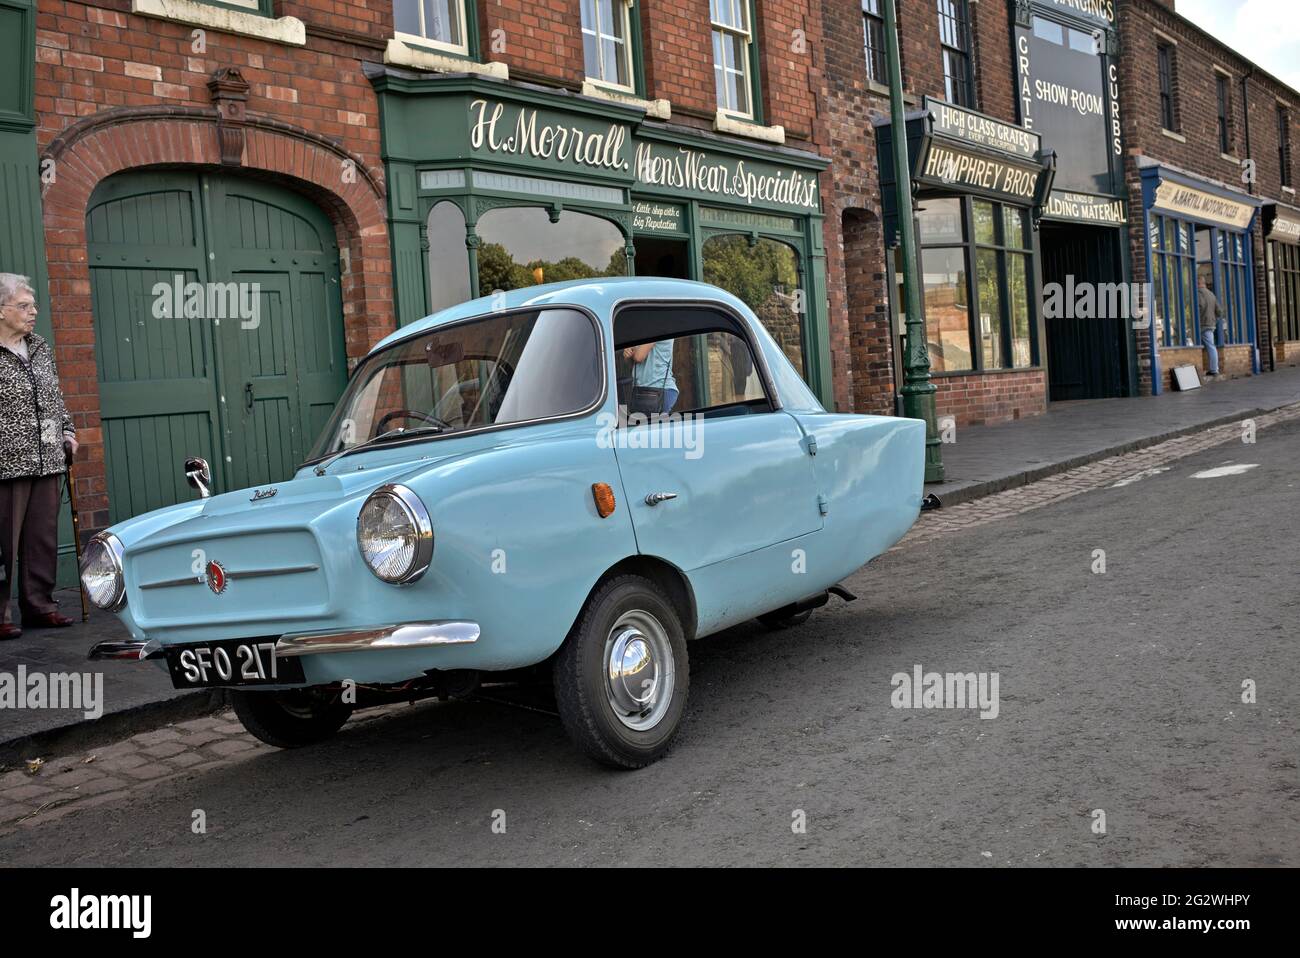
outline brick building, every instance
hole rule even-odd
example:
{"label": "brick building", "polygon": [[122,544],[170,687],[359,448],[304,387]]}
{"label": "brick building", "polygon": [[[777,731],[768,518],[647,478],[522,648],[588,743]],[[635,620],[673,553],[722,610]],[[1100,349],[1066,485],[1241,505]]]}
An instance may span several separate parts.
{"label": "brick building", "polygon": [[[356,359],[388,331],[447,305],[500,288],[611,272],[691,277],[726,287],[750,303],[828,408],[893,414],[902,380],[889,124],[879,0],[338,0],[0,0],[0,206],[0,267],[35,276],[68,398],[83,441],[77,493],[87,531],[188,496],[177,463],[195,452],[212,460],[219,490],[281,479],[303,460]],[[1196,270],[1211,272],[1232,308],[1226,368],[1240,374],[1300,357],[1300,213],[1290,176],[1294,92],[1217,43],[1158,0],[898,0],[929,351],[940,410],[962,425],[1035,416],[1053,400],[1135,395],[1166,387],[1172,365],[1202,360],[1187,338],[1187,289]],[[1084,315],[1058,306],[1079,288],[1159,279],[1153,329],[1118,300]],[[212,297],[230,283],[259,290],[249,302]]]}
{"label": "brick building", "polygon": [[1296,142],[1292,119],[1300,108],[1300,95],[1176,13],[1172,0],[1131,0],[1119,6],[1120,39],[1123,44],[1126,164],[1133,213],[1129,239],[1134,275],[1154,284],[1154,330],[1139,330],[1142,391],[1167,389],[1173,367],[1190,363],[1204,373],[1205,362],[1188,293],[1199,273],[1208,276],[1228,315],[1221,354],[1226,375],[1246,375],[1296,361],[1300,319],[1296,272],[1300,267],[1300,209],[1297,204],[1292,158]]}
{"label": "brick building", "polygon": [[86,531],[189,496],[178,465],[187,454],[211,460],[218,490],[281,479],[305,458],[354,361],[387,332],[447,304],[499,288],[564,278],[629,272],[696,277],[733,288],[762,314],[788,354],[827,403],[833,403],[819,175],[828,165],[813,143],[818,80],[811,51],[821,34],[820,7],[803,2],[582,0],[456,0],[317,3],[286,0],[0,0],[7,101],[0,103],[0,156],[7,216],[3,268],[35,276],[43,309],[40,331],[51,336],[82,443],[76,489]]}

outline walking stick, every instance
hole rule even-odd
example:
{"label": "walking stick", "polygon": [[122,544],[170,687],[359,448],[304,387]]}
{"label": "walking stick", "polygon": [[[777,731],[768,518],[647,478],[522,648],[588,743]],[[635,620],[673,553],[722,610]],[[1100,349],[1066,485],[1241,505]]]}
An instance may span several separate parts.
{"label": "walking stick", "polygon": [[80,570],[82,555],[82,546],[80,536],[79,515],[75,500],[75,490],[73,466],[73,455],[71,443],[65,440],[63,445],[67,470],[67,486],[74,537],[74,549],[77,562],[78,576],[78,584],[81,600],[83,624],[89,620],[89,610],[86,592],[80,578]]}

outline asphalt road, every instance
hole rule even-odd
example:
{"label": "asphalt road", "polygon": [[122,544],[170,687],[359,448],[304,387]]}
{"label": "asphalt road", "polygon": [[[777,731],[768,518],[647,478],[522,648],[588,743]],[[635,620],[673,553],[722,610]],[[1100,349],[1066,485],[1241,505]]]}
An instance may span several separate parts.
{"label": "asphalt road", "polygon": [[[12,864],[196,865],[545,864],[1300,865],[1300,644],[1300,428],[1294,423],[1261,433],[1257,445],[1228,445],[1172,463],[1171,470],[889,554],[849,580],[860,601],[821,609],[806,626],[777,634],[746,626],[692,645],[691,703],[677,746],[662,763],[636,773],[606,772],[572,751],[555,717],[492,703],[427,704],[348,729],[323,747],[259,754],[230,766],[148,786],[130,800],[74,812],[61,820],[0,835],[0,862]],[[974,711],[893,709],[891,676],[920,664],[926,671],[998,673],[999,715],[983,721]],[[1244,474],[1199,480],[1191,475],[1229,462],[1258,464]],[[207,835],[189,830],[194,809],[207,813]],[[1240,701],[1246,679],[1257,683],[1255,704]],[[1094,574],[1095,549],[1105,549],[1107,572]],[[791,829],[798,809],[807,818],[804,834]],[[1105,834],[1095,834],[1096,809],[1105,812]],[[505,833],[492,830],[496,810],[504,812]]]}

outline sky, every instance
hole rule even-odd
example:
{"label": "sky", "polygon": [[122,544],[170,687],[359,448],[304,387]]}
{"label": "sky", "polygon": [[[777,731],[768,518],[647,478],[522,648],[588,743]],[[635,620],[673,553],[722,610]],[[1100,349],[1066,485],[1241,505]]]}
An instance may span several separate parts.
{"label": "sky", "polygon": [[1300,91],[1300,4],[1295,0],[1176,0],[1176,11],[1295,89]]}

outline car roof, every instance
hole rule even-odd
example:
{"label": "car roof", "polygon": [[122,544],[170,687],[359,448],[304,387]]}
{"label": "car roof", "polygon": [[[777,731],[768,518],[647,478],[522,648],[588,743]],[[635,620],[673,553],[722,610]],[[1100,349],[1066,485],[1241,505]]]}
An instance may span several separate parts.
{"label": "car roof", "polygon": [[464,302],[425,317],[402,328],[384,338],[370,352],[376,351],[401,340],[456,321],[518,308],[569,305],[587,307],[604,323],[608,322],[612,306],[622,300],[711,300],[727,304],[744,316],[750,312],[740,299],[715,286],[695,281],[654,277],[619,276],[584,279],[538,285],[498,293]]}

